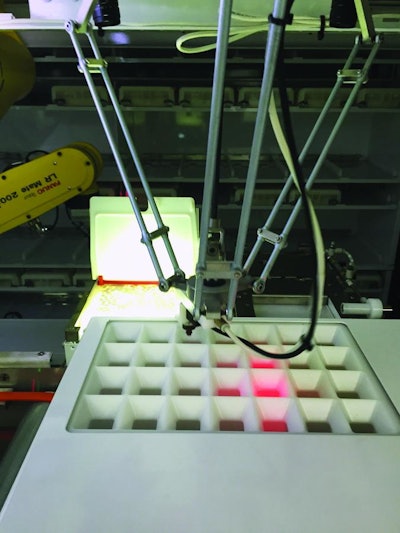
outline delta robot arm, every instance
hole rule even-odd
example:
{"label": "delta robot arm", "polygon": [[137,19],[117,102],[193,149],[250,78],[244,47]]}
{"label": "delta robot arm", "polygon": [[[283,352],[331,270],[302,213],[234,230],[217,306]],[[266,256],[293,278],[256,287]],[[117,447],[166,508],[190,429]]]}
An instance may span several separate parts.
{"label": "delta robot arm", "polygon": [[[279,253],[285,244],[290,230],[305,200],[298,200],[281,234],[275,234],[269,229],[290,187],[294,184],[298,186],[296,168],[304,159],[340,87],[345,83],[353,85],[349,97],[306,183],[306,190],[310,189],[344,119],[360,87],[364,83],[371,65],[380,45],[380,39],[374,35],[369,12],[364,1],[357,2],[357,11],[364,38],[372,47],[363,69],[352,69],[352,64],[363,41],[358,36],[348,59],[338,74],[336,83],[297,162],[293,161],[279,124],[272,97],[272,86],[285,24],[290,23],[289,4],[286,0],[276,0],[269,21],[269,29],[265,52],[264,71],[245,188],[233,262],[210,259],[208,252],[210,236],[214,238],[212,215],[211,211],[214,195],[218,139],[221,116],[225,73],[232,9],[232,0],[220,0],[214,71],[206,161],[203,201],[201,213],[199,254],[194,282],[188,283],[178,264],[169,240],[168,229],[161,220],[134,144],[127,127],[107,71],[107,64],[102,57],[93,34],[89,21],[96,3],[89,1],[82,3],[76,21],[66,22],[66,27],[78,58],[79,68],[84,75],[108,139],[142,233],[142,241],[147,247],[159,280],[160,290],[168,290],[170,286],[178,284],[188,285],[194,319],[198,320],[202,314],[209,312],[225,315],[229,321],[233,316],[235,303],[240,281],[248,273],[263,243],[273,244],[271,256],[259,278],[253,284],[254,292],[263,292],[268,275]],[[289,177],[276,204],[263,227],[259,229],[256,241],[248,259],[244,262],[244,250],[248,229],[263,137],[268,115],[289,168]],[[150,232],[146,228],[125,168],[100,101],[93,78],[97,74],[101,75],[108,91],[117,117],[158,227],[156,231]],[[175,274],[167,280],[164,276],[152,244],[155,238],[163,238]],[[319,291],[318,300],[322,300],[324,250],[314,211],[307,199],[311,214],[320,253]],[[215,291],[212,291],[211,302],[207,301],[207,280],[221,280],[229,286],[223,293],[225,300],[215,304]],[[94,58],[85,58],[78,37],[79,33],[87,35]]]}
{"label": "delta robot arm", "polygon": [[[375,35],[373,23],[367,0],[355,0],[361,33],[342,69],[338,71],[336,83],[299,157],[295,155],[289,139],[285,138],[275,107],[272,90],[276,67],[279,60],[286,25],[291,23],[290,7],[293,3],[286,0],[275,0],[272,12],[268,19],[268,33],[265,50],[264,70],[245,187],[234,255],[231,262],[225,261],[222,253],[215,259],[209,255],[210,238],[215,245],[215,236],[223,235],[213,219],[212,208],[215,197],[216,167],[218,156],[218,138],[221,120],[225,73],[232,15],[233,0],[220,0],[215,49],[215,58],[202,207],[201,211],[199,255],[194,280],[187,280],[184,273],[180,268],[169,238],[169,229],[163,222],[154,199],[107,70],[107,63],[103,58],[96,41],[90,21],[97,6],[96,0],[84,0],[81,4],[75,20],[65,22],[65,29],[69,35],[78,60],[78,68],[85,78],[126,190],[141,232],[141,240],[146,246],[159,281],[159,288],[164,292],[174,285],[187,290],[190,301],[190,311],[195,322],[208,313],[213,319],[221,317],[229,322],[234,315],[235,303],[240,283],[247,275],[262,246],[267,243],[274,247],[260,276],[253,284],[253,292],[263,292],[266,280],[302,207],[307,210],[315,248],[316,262],[316,280],[314,292],[314,315],[318,315],[322,299],[324,275],[324,248],[316,216],[307,192],[311,187],[343,121],[367,75],[381,42],[380,37]],[[268,117],[288,167],[289,176],[277,201],[263,226],[258,231],[255,243],[246,261],[244,254],[263,139]],[[95,75],[100,75],[108,92],[115,113],[158,228],[152,232],[148,230],[135,197],[128,175],[94,81]],[[331,106],[338,90],[345,83],[352,85],[349,96],[310,175],[301,183],[301,165]],[[282,232],[278,234],[271,231],[272,224],[289,190],[293,185],[299,189],[300,197],[292,211]],[[169,279],[165,276],[153,246],[153,240],[162,238],[174,273]],[[352,65],[362,44],[371,47],[363,68],[353,69]],[[89,58],[85,57],[79,39],[80,33],[87,37],[93,56]],[[215,299],[215,290],[208,296],[207,287],[216,283],[223,285],[222,296]]]}

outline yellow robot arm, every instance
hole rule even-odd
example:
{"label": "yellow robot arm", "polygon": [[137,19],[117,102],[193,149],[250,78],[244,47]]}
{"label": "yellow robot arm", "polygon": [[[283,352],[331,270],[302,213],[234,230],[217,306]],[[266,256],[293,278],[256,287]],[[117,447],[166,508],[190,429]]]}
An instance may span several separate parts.
{"label": "yellow robot arm", "polygon": [[[32,221],[41,215],[89,188],[102,169],[102,159],[98,150],[89,144],[80,142],[66,146],[48,154],[16,167],[10,169],[0,174],[0,234],[24,223]],[[35,69],[33,57],[16,32],[10,31],[0,31],[0,119],[14,103],[27,95],[32,88],[35,80]],[[0,12],[4,11],[3,0],[0,0]]]}
{"label": "yellow robot arm", "polygon": [[[16,33],[11,31],[0,31],[0,118],[4,115],[11,105],[28,94],[34,85],[35,77],[35,70],[34,61],[29,51]],[[2,5],[0,0],[0,13]]]}
{"label": "yellow robot arm", "polygon": [[88,143],[75,143],[64,147],[26,163],[6,171],[0,174],[0,234],[24,223],[29,222],[71,198],[89,189],[102,169],[102,159],[98,150]]}

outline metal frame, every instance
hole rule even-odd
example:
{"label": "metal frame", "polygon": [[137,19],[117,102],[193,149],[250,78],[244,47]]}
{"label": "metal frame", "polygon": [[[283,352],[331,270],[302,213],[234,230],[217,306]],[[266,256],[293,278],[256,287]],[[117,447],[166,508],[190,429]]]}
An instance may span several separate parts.
{"label": "metal frame", "polygon": [[[270,24],[266,45],[263,78],[250,155],[245,189],[233,262],[216,268],[215,262],[207,261],[207,247],[212,199],[215,183],[218,131],[221,117],[231,13],[233,0],[220,0],[217,41],[206,162],[205,178],[200,235],[199,257],[197,265],[194,298],[194,318],[199,319],[204,303],[202,299],[204,280],[216,276],[230,280],[225,313],[228,319],[232,318],[240,279],[248,272],[263,243],[268,241],[274,245],[274,249],[259,279],[254,283],[253,288],[256,293],[263,292],[268,275],[286,241],[288,235],[301,207],[301,199],[297,202],[282,233],[278,236],[269,229],[292,184],[293,177],[289,176],[285,185],[264,226],[258,230],[258,238],[243,267],[243,259],[263,139],[266,125],[276,63],[283,26],[279,24]],[[107,71],[107,66],[94,39],[90,20],[97,0],[82,0],[75,20],[67,21],[64,27],[68,33],[78,59],[78,66],[84,76],[112,151],[142,234],[142,242],[146,245],[157,275],[160,289],[166,292],[173,283],[185,282],[185,276],[178,264],[168,236],[168,228],[164,225],[155,202],[134,144]],[[303,161],[341,85],[350,80],[354,85],[349,97],[306,183],[306,189],[311,188],[333,141],[354,100],[358,90],[364,81],[381,42],[380,38],[376,36],[368,0],[355,0],[362,39],[373,43],[372,49],[363,69],[357,70],[350,69],[359,49],[360,42],[358,38],[343,69],[338,72],[337,81],[301,153],[299,161]],[[114,138],[93,79],[93,74],[101,74],[151,209],[157,223],[157,231],[149,232],[146,227],[127,174],[126,168]],[[165,278],[151,242],[158,237],[162,238],[175,273],[169,280]],[[61,29],[59,24],[49,21],[22,21],[11,20],[7,25],[0,24],[0,29]],[[272,15],[274,19],[284,19],[287,7],[287,0],[275,0]],[[94,58],[89,59],[84,56],[78,34],[87,36]]]}
{"label": "metal frame", "polygon": [[82,0],[75,18],[75,28],[78,33],[86,33],[88,29],[89,23],[95,7],[97,3],[97,0]]}
{"label": "metal frame", "polygon": [[[153,244],[154,239],[161,237],[163,241],[174,270],[174,279],[182,281],[186,278],[179,266],[170,242],[168,234],[169,228],[164,225],[150,188],[134,144],[107,71],[107,63],[103,59],[93,35],[90,23],[84,31],[94,55],[94,59],[87,59],[84,55],[78,37],[79,25],[74,21],[68,21],[64,27],[70,36],[73,47],[77,56],[79,69],[84,75],[105,133],[114,156],[122,180],[125,187],[142,235],[141,242],[145,244],[147,248],[159,281],[159,286],[162,291],[167,291],[173,281],[165,277],[154,249]],[[131,185],[127,171],[104,110],[92,74],[99,73],[102,77],[130,153],[138,174],[151,210],[157,224],[157,229],[152,232],[148,231]]]}
{"label": "metal frame", "polygon": [[[245,190],[243,198],[241,215],[232,269],[235,273],[235,277],[231,281],[229,289],[226,313],[228,320],[232,318],[239,283],[239,279],[243,273],[243,269],[242,265],[245,245],[247,235],[256,180],[258,171],[259,163],[271,96],[276,65],[281,38],[284,30],[283,25],[271,24],[269,28],[265,54],[264,68],[259,101],[259,107],[257,112],[249,161]],[[272,16],[276,19],[284,19],[287,8],[287,0],[275,0]]]}
{"label": "metal frame", "polygon": [[374,24],[370,7],[368,0],[354,0],[356,9],[357,16],[363,40],[372,42],[375,40],[376,34]]}
{"label": "metal frame", "polygon": [[202,209],[200,227],[200,237],[198,262],[196,268],[196,277],[194,299],[194,316],[197,321],[201,313],[204,279],[213,277],[210,271],[210,265],[206,262],[208,238],[210,225],[212,201],[215,187],[219,132],[221,120],[224,91],[224,85],[228,46],[231,15],[233,0],[220,0],[216,51],[213,80],[208,137]]}
{"label": "metal frame", "polygon": [[[264,226],[258,230],[257,240],[243,267],[243,258],[260,158],[266,124],[279,45],[283,27],[276,24],[270,24],[266,46],[263,77],[250,155],[246,182],[233,261],[228,270],[224,269],[220,278],[230,279],[226,308],[225,312],[228,320],[233,318],[234,308],[240,280],[248,272],[264,242],[269,242],[274,245],[273,251],[260,276],[253,284],[254,293],[263,293],[268,276],[287,240],[288,235],[302,207],[302,200],[298,200],[281,234],[277,235],[270,231],[270,227],[285,199],[293,183],[293,176],[290,175]],[[360,38],[357,37],[353,48],[342,70],[338,71],[336,83],[301,153],[299,161],[303,161],[329,110],[340,87],[345,83],[354,83],[353,88],[306,183],[307,191],[311,188],[334,140],[362,84],[366,81],[369,69],[378,51],[381,41],[380,37],[376,37],[368,0],[356,0],[357,12],[363,39],[373,41],[372,50],[362,69],[350,70],[360,46]],[[199,260],[196,275],[196,287],[194,303],[194,318],[198,320],[201,313],[201,294],[205,278],[211,278],[217,273],[214,264],[206,263],[206,248],[210,218],[209,211],[213,189],[213,179],[216,139],[220,116],[216,114],[220,106],[213,112],[215,100],[220,105],[222,98],[221,77],[225,74],[226,50],[218,41],[212,98],[206,171],[206,181],[204,191]],[[286,0],[275,0],[272,16],[277,19],[284,18],[287,6]],[[218,30],[218,38],[226,37],[223,32],[229,31],[220,19]],[[220,2],[220,16],[224,16],[224,0]],[[216,70],[221,63],[222,67],[220,73]]]}
{"label": "metal frame", "polygon": [[[381,44],[381,39],[377,36],[363,69],[349,70],[357,55],[360,45],[360,39],[356,38],[354,46],[342,70],[338,70],[336,82],[319,116],[299,157],[299,163],[303,162],[331,107],[337,92],[344,83],[355,83],[323,148],[306,183],[306,189],[310,190],[320,170],[332,144],[357,95],[358,91],[367,78],[368,72]],[[300,197],[294,207],[281,234],[275,235],[270,229],[274,220],[286,198],[293,183],[293,175],[289,176],[263,227],[258,230],[258,237],[243,267],[244,274],[248,272],[252,265],[264,242],[269,242],[275,246],[260,276],[253,284],[254,292],[260,293],[264,291],[267,278],[277,259],[280,252],[286,244],[288,235],[302,207],[302,202]]]}

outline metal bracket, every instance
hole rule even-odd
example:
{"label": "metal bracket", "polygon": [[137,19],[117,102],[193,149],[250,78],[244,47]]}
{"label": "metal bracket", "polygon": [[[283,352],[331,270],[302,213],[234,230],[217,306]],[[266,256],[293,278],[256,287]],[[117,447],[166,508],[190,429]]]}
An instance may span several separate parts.
{"label": "metal bracket", "polygon": [[370,7],[368,0],[355,0],[355,6],[357,14],[358,21],[361,31],[363,41],[367,41],[374,42],[376,35],[374,24]]}
{"label": "metal bracket", "polygon": [[197,275],[204,279],[239,279],[242,275],[240,271],[232,268],[232,264],[227,261],[222,261],[216,260],[214,261],[206,261],[206,270],[198,270]]}
{"label": "metal bracket", "polygon": [[263,228],[259,228],[257,231],[257,235],[265,242],[267,242],[274,245],[280,243],[282,240],[282,235],[279,235],[267,229]]}
{"label": "metal bracket", "polygon": [[343,84],[355,84],[359,79],[363,78],[363,83],[367,83],[367,77],[362,69],[342,69],[337,71],[337,77],[341,80]]}
{"label": "metal bracket", "polygon": [[[0,354],[0,369],[21,367],[28,368],[39,368],[50,367],[52,352],[44,351],[37,351],[33,352],[25,351],[2,351]],[[7,381],[2,371],[0,381]]]}
{"label": "metal bracket", "polygon": [[[85,57],[84,62],[90,74],[99,74],[101,73],[101,69],[109,67],[108,66],[107,60],[101,59],[86,58]],[[79,65],[78,63],[78,69],[80,73],[84,73],[84,70],[80,63]]]}
{"label": "metal bracket", "polygon": [[253,282],[253,292],[256,294],[261,294],[264,292],[266,284],[266,281],[263,279],[259,278]]}
{"label": "metal bracket", "polygon": [[86,33],[88,29],[89,22],[91,18],[97,2],[97,0],[82,0],[75,18],[76,26],[76,33]]}
{"label": "metal bracket", "polygon": [[208,231],[207,258],[211,260],[216,259],[223,261],[225,258],[225,234],[224,230],[221,226],[220,220],[216,219],[211,219],[210,226]]}
{"label": "metal bracket", "polygon": [[[148,239],[151,240],[151,241],[164,235],[167,235],[169,231],[169,227],[165,226],[163,226],[147,234]],[[143,243],[149,242],[145,239],[147,238],[142,238],[141,241]]]}

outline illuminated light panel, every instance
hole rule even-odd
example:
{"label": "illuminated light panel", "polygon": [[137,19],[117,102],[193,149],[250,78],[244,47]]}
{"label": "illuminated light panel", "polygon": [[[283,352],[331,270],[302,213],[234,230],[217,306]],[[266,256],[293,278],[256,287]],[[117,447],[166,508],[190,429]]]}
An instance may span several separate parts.
{"label": "illuminated light panel", "polygon": [[[92,275],[94,280],[101,276],[106,280],[131,281],[157,281],[157,276],[147,248],[141,241],[142,237],[138,223],[133,213],[129,197],[92,197],[90,201],[90,248]],[[180,263],[180,267],[188,277],[194,274],[197,260],[198,246],[198,216],[194,200],[190,198],[176,198],[160,197],[154,199],[164,224],[169,228],[168,236],[173,250]],[[153,247],[163,273],[166,279],[175,273],[162,238],[156,238],[153,242]],[[158,225],[150,208],[141,213],[149,233],[157,230]]]}
{"label": "illuminated light panel", "polygon": [[262,420],[261,426],[263,431],[266,432],[288,432],[288,428],[287,423],[283,420]]}
{"label": "illuminated light panel", "polygon": [[268,387],[260,385],[254,384],[254,392],[255,396],[260,397],[279,397],[286,396],[286,395],[282,390],[275,388]]}
{"label": "illuminated light panel", "polygon": [[217,390],[217,396],[241,396],[241,392],[239,388],[229,387],[219,387]]}
{"label": "illuminated light panel", "polygon": [[280,370],[268,369],[263,370],[261,369],[252,373],[252,384],[254,395],[258,397],[287,397],[289,394],[289,388],[287,380],[284,373]]}
{"label": "illuminated light panel", "polygon": [[174,318],[178,315],[180,304],[182,300],[179,291],[172,289],[165,293],[160,291],[157,286],[145,284],[134,285],[108,284],[106,285],[96,286],[92,289],[75,325],[83,332],[86,328],[89,322],[92,317],[103,317],[112,316],[124,318],[151,318],[155,316],[162,318]]}
{"label": "illuminated light panel", "polygon": [[249,359],[251,368],[265,368],[274,369],[279,368],[279,363],[277,360],[269,359],[265,357],[259,356],[260,357],[254,356],[250,356]]}
{"label": "illuminated light panel", "polygon": [[[93,288],[75,325],[79,330],[80,338],[92,317],[151,318],[176,318],[179,314],[180,304],[184,296],[179,290],[171,289],[166,293],[159,291],[157,276],[146,247],[141,241],[141,234],[129,200],[125,197],[92,197],[90,203],[90,254],[93,279],[115,280],[115,283],[100,285]],[[193,198],[154,198],[161,216],[169,231],[169,236],[172,247],[180,262],[180,266],[187,278],[194,273],[197,260],[198,240],[198,216]],[[164,275],[168,277],[174,274],[163,240],[159,238],[154,241],[153,245]],[[158,227],[150,209],[142,214],[149,231],[153,231]],[[148,285],[154,282],[158,285]]]}

